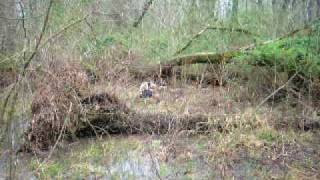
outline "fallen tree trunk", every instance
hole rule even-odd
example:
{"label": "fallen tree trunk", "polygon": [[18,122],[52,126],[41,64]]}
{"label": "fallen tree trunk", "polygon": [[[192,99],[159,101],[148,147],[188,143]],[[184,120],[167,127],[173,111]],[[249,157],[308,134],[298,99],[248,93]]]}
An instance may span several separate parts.
{"label": "fallen tree trunk", "polygon": [[123,113],[99,113],[95,112],[88,116],[88,125],[78,129],[74,134],[78,137],[93,136],[97,134],[159,134],[157,135],[163,134],[184,131],[194,131],[200,133],[208,132],[209,128],[208,117],[206,116],[194,115],[196,116],[177,116],[177,115],[161,113],[162,114],[145,113],[141,113],[131,112],[127,114]]}
{"label": "fallen tree trunk", "polygon": [[217,64],[226,63],[230,62],[230,60],[241,53],[240,51],[227,51],[229,52],[216,53],[206,52],[202,53],[198,53],[190,55],[179,56],[159,64],[147,65],[138,64],[130,66],[129,70],[134,77],[139,78],[158,78],[156,77],[163,78],[168,78],[178,74],[179,77],[179,70],[176,70],[175,67],[184,66],[182,65],[203,64]]}
{"label": "fallen tree trunk", "polygon": [[[190,115],[177,115],[170,113],[145,113],[133,111],[128,108],[116,98],[105,93],[101,93],[99,94],[94,94],[88,97],[83,98],[81,102],[85,112],[84,117],[86,119],[79,127],[78,125],[74,132],[77,137],[92,136],[99,134],[117,134],[121,133],[128,134],[159,134],[174,133],[184,131],[189,131],[195,133],[207,133],[212,132],[213,129],[221,132],[230,130],[230,127],[236,127],[240,125],[236,117],[231,118],[227,115],[218,116],[198,114]],[[229,120],[225,119],[229,118]]]}
{"label": "fallen tree trunk", "polygon": [[240,53],[236,51],[227,51],[229,52],[215,53],[208,52],[202,53],[198,53],[190,55],[180,56],[174,58],[160,65],[164,67],[171,66],[178,66],[194,64],[203,64],[201,63],[210,64],[218,64],[224,62],[226,62],[230,60],[234,57]]}

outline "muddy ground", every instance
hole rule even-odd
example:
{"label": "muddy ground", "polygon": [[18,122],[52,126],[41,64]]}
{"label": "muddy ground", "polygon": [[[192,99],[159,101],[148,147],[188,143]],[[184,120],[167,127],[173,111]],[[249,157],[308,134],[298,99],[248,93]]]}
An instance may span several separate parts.
{"label": "muddy ground", "polygon": [[[273,105],[268,102],[258,110],[254,109],[255,105],[245,98],[247,90],[241,86],[236,92],[234,88],[224,87],[202,87],[191,85],[169,86],[159,92],[160,101],[153,99],[138,99],[139,82],[125,85],[103,84],[98,85],[93,88],[95,92],[112,92],[132,110],[143,113],[171,113],[179,115],[188,115],[199,114],[212,115],[212,120],[208,122],[222,121],[226,124],[223,131],[217,129],[205,134],[197,133],[196,129],[184,131],[175,131],[161,135],[146,134],[136,135],[104,135],[99,137],[83,138],[71,142],[64,140],[57,146],[49,160],[47,158],[51,151],[42,154],[32,155],[25,153],[19,154],[17,176],[44,179],[145,179],[249,179],[253,178],[272,179],[320,179],[320,134],[319,129],[304,130],[295,125],[284,128],[280,124],[292,122],[299,122],[300,113],[296,108],[285,103]],[[238,127],[233,124],[238,122]]]}

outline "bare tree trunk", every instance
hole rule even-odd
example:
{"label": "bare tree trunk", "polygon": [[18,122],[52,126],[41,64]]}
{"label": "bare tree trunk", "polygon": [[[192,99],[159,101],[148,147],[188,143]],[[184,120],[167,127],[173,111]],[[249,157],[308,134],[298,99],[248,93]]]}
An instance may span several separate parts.
{"label": "bare tree trunk", "polygon": [[[2,18],[5,16],[5,6],[4,6],[1,4],[0,5],[0,18],[1,16],[0,21],[0,52],[1,54],[4,50],[4,42],[5,34],[4,35],[5,28],[4,30],[5,24],[5,19]],[[1,2],[2,4],[2,1],[0,1]]]}
{"label": "bare tree trunk", "polygon": [[237,0],[232,0],[232,23],[236,24],[240,23],[238,21],[238,15],[239,1]]}
{"label": "bare tree trunk", "polygon": [[2,53],[10,53],[14,52],[15,48],[15,40],[16,30],[17,20],[15,20],[16,16],[16,5],[15,1],[7,0],[3,0],[0,7],[0,17],[1,15],[0,24],[0,44],[1,42],[0,51]]}
{"label": "bare tree trunk", "polygon": [[308,24],[311,20],[312,22],[312,14],[313,0],[308,0],[307,3],[305,15],[305,24]]}
{"label": "bare tree trunk", "polygon": [[282,6],[282,10],[286,11],[288,8],[290,1],[291,0],[284,0]]}
{"label": "bare tree trunk", "polygon": [[292,0],[291,5],[292,9],[293,8],[296,6],[297,2],[297,0]]}
{"label": "bare tree trunk", "polygon": [[320,0],[317,0],[317,17],[320,17]]}
{"label": "bare tree trunk", "polygon": [[258,0],[257,2],[259,10],[263,10],[263,0]]}
{"label": "bare tree trunk", "polygon": [[248,1],[246,0],[245,3],[245,10],[247,14],[248,8]]}
{"label": "bare tree trunk", "polygon": [[273,33],[275,37],[278,35],[278,16],[277,11],[278,13],[277,8],[277,3],[276,5],[277,1],[276,0],[272,0],[272,14],[273,14],[272,16],[273,22],[275,25],[273,29]]}

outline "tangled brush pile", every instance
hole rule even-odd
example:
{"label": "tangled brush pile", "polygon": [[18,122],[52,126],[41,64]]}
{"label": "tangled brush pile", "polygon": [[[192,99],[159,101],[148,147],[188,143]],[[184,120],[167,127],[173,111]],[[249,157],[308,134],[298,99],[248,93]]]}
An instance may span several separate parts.
{"label": "tangled brush pile", "polygon": [[78,63],[62,61],[50,65],[47,71],[40,77],[35,78],[36,84],[36,91],[33,98],[31,108],[32,116],[32,120],[29,127],[26,132],[26,138],[25,149],[36,153],[40,151],[48,150],[60,140],[66,136],[72,137],[77,136],[81,136],[95,132],[101,133],[99,129],[112,126],[117,123],[122,122],[120,114],[127,114],[129,111],[125,104],[121,103],[117,97],[106,92],[90,94],[90,83],[87,75]]}
{"label": "tangled brush pile", "polygon": [[60,134],[66,131],[72,130],[76,126],[79,121],[79,116],[82,110],[80,102],[80,98],[82,93],[88,90],[89,84],[88,78],[81,68],[79,64],[71,62],[64,62],[60,61],[50,65],[48,69],[38,80],[40,80],[37,84],[31,107],[32,115],[31,127],[28,130],[26,134],[29,148],[33,150],[46,150],[58,140]]}

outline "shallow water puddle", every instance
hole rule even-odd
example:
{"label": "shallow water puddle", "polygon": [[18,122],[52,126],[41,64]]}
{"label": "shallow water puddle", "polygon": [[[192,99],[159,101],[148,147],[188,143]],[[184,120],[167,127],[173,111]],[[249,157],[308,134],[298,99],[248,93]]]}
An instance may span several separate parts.
{"label": "shallow water puddle", "polygon": [[[66,143],[62,147],[58,148],[48,162],[42,164],[42,159],[30,155],[19,161],[19,177],[30,179],[222,179],[226,178],[243,179],[249,179],[261,177],[267,178],[287,177],[288,172],[292,173],[288,167],[282,163],[286,160],[282,158],[278,159],[267,158],[271,152],[266,145],[267,150],[251,149],[243,149],[240,147],[231,146],[230,148],[217,145],[220,140],[214,140],[214,137],[204,137],[174,138],[166,136],[155,137],[151,136],[115,136],[115,137],[83,139],[71,144]],[[317,168],[316,159],[309,152],[300,158],[305,159],[305,155],[315,160],[311,167]],[[300,168],[301,161],[292,159],[291,167]],[[314,172],[310,171],[312,176]]]}
{"label": "shallow water puddle", "polygon": [[49,162],[42,164],[34,157],[26,158],[25,162],[29,162],[29,172],[34,171],[34,176],[29,176],[29,178],[37,177],[40,179],[62,178],[75,179],[149,179],[168,179],[200,177],[208,176],[210,171],[200,156],[196,155],[189,157],[181,152],[175,152],[175,149],[169,149],[160,138],[147,138],[140,136],[131,136],[127,137],[113,137],[100,140],[91,139],[83,140],[73,144],[64,146],[56,151]]}
{"label": "shallow water puddle", "polygon": [[102,179],[163,179],[172,179],[186,177],[191,177],[192,175],[197,173],[199,177],[204,169],[204,165],[199,158],[189,159],[185,161],[181,160],[177,162],[171,157],[163,157],[168,156],[174,152],[164,152],[166,147],[162,146],[162,141],[159,139],[141,139],[141,137],[132,137],[124,139],[120,138],[113,141],[109,141],[105,147],[109,146],[109,156],[111,157],[108,162],[103,163],[98,166],[91,166],[90,170],[94,175],[89,176],[91,178],[96,178],[97,170],[99,170],[102,175],[98,177]]}

